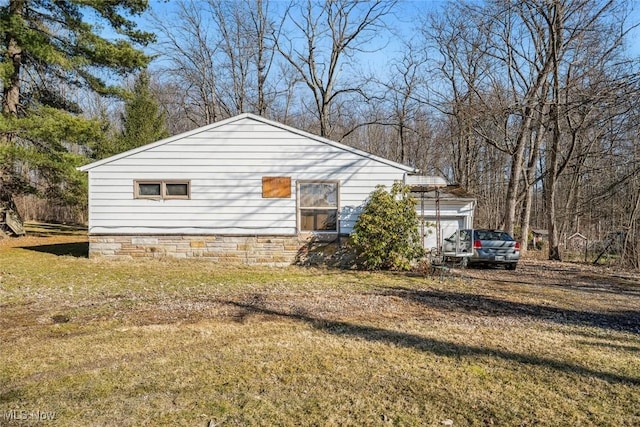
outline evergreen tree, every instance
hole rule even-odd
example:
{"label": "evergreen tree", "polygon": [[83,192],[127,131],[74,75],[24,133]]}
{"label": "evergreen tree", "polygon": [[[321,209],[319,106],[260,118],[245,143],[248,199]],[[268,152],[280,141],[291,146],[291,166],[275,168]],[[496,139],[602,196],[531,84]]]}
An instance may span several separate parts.
{"label": "evergreen tree", "polygon": [[167,129],[164,114],[150,89],[150,77],[147,71],[143,70],[136,78],[134,83],[133,92],[125,96],[125,103],[122,118],[123,127],[121,132],[115,134],[111,133],[106,129],[104,138],[97,140],[93,146],[92,158],[101,159],[168,137],[169,133]]}
{"label": "evergreen tree", "polygon": [[149,88],[150,78],[147,71],[143,71],[138,76],[134,84],[134,89],[132,97],[126,101],[123,119],[123,131],[121,136],[120,151],[124,151],[159,140],[168,137],[169,135],[165,122],[165,116]]}
{"label": "evergreen tree", "polygon": [[423,248],[418,229],[419,221],[416,209],[416,201],[410,196],[410,187],[396,181],[389,192],[381,184],[371,193],[354,227],[354,231],[351,237],[351,243],[356,252],[357,262],[363,267],[370,270],[384,269],[399,270],[405,270],[410,268],[411,262],[423,255]]}
{"label": "evergreen tree", "polygon": [[[83,193],[81,188],[83,179],[76,175],[75,167],[83,161],[83,148],[101,138],[102,121],[85,119],[79,106],[71,96],[92,90],[103,95],[117,95],[122,92],[117,86],[107,83],[147,65],[148,59],[136,46],[143,46],[152,40],[152,35],[138,30],[135,24],[129,17],[143,13],[148,7],[147,0],[117,0],[103,1],[67,0],[9,0],[6,5],[0,6],[0,81],[2,94],[0,124],[0,203],[5,206],[10,205],[13,196],[27,192],[36,192],[59,203],[76,203]],[[115,34],[109,38],[103,37],[101,33]]]}

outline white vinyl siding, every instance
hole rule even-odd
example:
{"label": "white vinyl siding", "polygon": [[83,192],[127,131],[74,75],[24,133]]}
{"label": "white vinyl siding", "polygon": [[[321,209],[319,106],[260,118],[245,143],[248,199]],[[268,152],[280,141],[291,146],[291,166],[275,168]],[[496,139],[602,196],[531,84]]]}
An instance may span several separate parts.
{"label": "white vinyl siding", "polygon": [[[402,180],[409,168],[298,132],[255,117],[244,115],[237,120],[207,127],[132,151],[122,156],[88,165],[90,194],[89,207],[89,233],[147,234],[154,233],[177,234],[279,234],[292,235],[299,232],[296,183],[304,181],[339,181],[338,229],[343,233],[349,233],[365,200],[379,183],[389,187],[397,180]],[[189,199],[135,199],[135,182],[159,182],[189,182]],[[266,176],[291,176],[292,193],[290,198],[263,198],[261,179]]]}

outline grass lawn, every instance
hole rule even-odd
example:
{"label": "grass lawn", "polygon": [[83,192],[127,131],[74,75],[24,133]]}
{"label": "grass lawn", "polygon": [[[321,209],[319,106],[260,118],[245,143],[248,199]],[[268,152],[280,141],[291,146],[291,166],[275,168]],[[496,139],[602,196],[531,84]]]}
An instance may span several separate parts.
{"label": "grass lawn", "polygon": [[517,271],[481,270],[443,278],[391,273],[375,273],[299,268],[227,267],[204,261],[115,261],[86,259],[86,238],[79,231],[69,230],[61,235],[0,241],[0,425],[41,425],[72,426],[343,425],[479,425],[595,425],[640,426],[640,280],[637,275],[560,263],[524,261]]}

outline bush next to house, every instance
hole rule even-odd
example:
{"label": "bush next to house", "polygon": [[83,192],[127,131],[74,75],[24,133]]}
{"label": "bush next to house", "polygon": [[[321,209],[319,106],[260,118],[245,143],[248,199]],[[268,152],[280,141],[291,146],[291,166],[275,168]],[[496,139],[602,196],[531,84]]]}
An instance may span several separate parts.
{"label": "bush next to house", "polygon": [[423,255],[423,248],[420,240],[419,229],[419,220],[416,210],[416,202],[410,195],[408,186],[398,182],[393,185],[390,191],[386,190],[385,186],[378,186],[370,195],[358,220],[355,225],[351,238],[351,243],[356,252],[358,264],[366,269],[375,270],[380,269],[403,270],[409,269],[411,262]]}

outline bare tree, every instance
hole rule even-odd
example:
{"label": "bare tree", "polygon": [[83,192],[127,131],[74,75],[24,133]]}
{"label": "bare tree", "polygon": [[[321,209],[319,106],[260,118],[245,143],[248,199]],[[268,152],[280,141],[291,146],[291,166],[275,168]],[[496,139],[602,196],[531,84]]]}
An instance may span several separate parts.
{"label": "bare tree", "polygon": [[271,36],[275,30],[269,0],[240,0],[236,1],[220,0],[209,0],[202,2],[191,0],[178,1],[171,24],[165,19],[156,17],[155,26],[161,34],[161,41],[158,46],[160,63],[173,87],[182,91],[175,100],[179,109],[183,111],[193,124],[197,126],[213,122],[221,118],[244,112],[253,112],[266,116],[277,95],[276,83],[270,81],[270,74],[274,64],[275,50]]}
{"label": "bare tree", "polygon": [[[520,220],[520,239],[521,255],[525,255],[528,249],[529,239],[531,224],[532,208],[535,195],[534,194],[535,186],[541,179],[539,172],[540,148],[546,135],[546,118],[548,115],[548,107],[543,104],[537,112],[533,133],[531,137],[531,144],[528,151],[528,159],[526,168],[524,171],[524,180],[523,199]],[[548,93],[548,83],[542,88],[542,93]]]}
{"label": "bare tree", "polygon": [[425,25],[421,33],[429,50],[438,54],[432,55],[432,66],[424,74],[437,77],[437,82],[428,88],[429,95],[423,97],[424,101],[430,104],[441,113],[451,117],[451,134],[448,140],[447,150],[450,154],[453,180],[472,192],[476,190],[474,171],[478,153],[478,137],[472,129],[478,117],[478,112],[487,110],[475,92],[480,90],[487,68],[483,56],[484,35],[469,18],[462,7],[454,6],[439,14],[432,15]]}
{"label": "bare tree", "polygon": [[269,106],[273,101],[276,90],[269,87],[269,75],[274,63],[275,52],[272,36],[276,27],[271,17],[269,8],[270,4],[268,0],[243,0],[239,1],[207,0],[212,21],[220,35],[220,53],[218,57],[222,78],[218,80],[223,88],[221,92],[224,109],[228,116],[248,111],[266,115]]}
{"label": "bare tree", "polygon": [[[395,157],[401,163],[409,163],[409,147],[417,144],[416,138],[418,134],[418,119],[421,107],[417,101],[419,88],[424,82],[420,74],[421,66],[425,61],[411,53],[412,49],[410,45],[402,58],[392,64],[392,80],[386,85],[390,99],[392,116],[390,121],[395,129],[397,136],[398,153]],[[414,162],[418,159],[413,158]]]}
{"label": "bare tree", "polygon": [[[423,33],[439,54],[434,59],[433,69],[445,84],[435,84],[430,89],[429,102],[440,111],[453,117],[451,161],[457,178],[481,195],[484,183],[473,183],[471,176],[481,171],[487,184],[500,188],[501,176],[490,177],[488,170],[501,167],[499,161],[493,165],[489,149],[503,153],[509,161],[504,170],[508,176],[501,225],[511,232],[515,231],[516,214],[520,208],[521,241],[526,244],[535,187],[544,182],[544,221],[550,231],[550,259],[559,259],[560,230],[567,225],[568,212],[580,198],[580,164],[573,161],[577,152],[590,150],[597,139],[605,135],[599,127],[610,114],[617,114],[614,106],[631,94],[632,85],[627,84],[634,68],[621,72],[602,72],[606,69],[619,70],[622,65],[617,59],[630,26],[625,24],[626,2],[579,0],[557,0],[546,2],[527,0],[520,2],[496,0],[483,3],[454,3],[433,19]],[[576,165],[573,185],[565,185],[568,165]],[[564,205],[557,205],[560,189],[567,198]]]}
{"label": "bare tree", "polygon": [[390,71],[388,77],[371,76],[372,85],[367,88],[370,94],[363,108],[356,111],[353,103],[347,105],[349,110],[340,116],[350,122],[342,123],[348,131],[343,136],[343,140],[355,145],[362,144],[362,140],[367,140],[367,147],[360,147],[379,155],[407,164],[423,168],[432,147],[428,142],[433,132],[431,123],[432,119],[428,113],[429,107],[421,100],[427,80],[423,76],[425,60],[416,47],[409,42],[404,45],[400,57],[389,61]]}
{"label": "bare tree", "polygon": [[171,18],[156,16],[153,21],[157,31],[160,35],[160,40],[157,46],[157,52],[162,70],[178,88],[179,97],[174,101],[194,127],[216,122],[222,113],[219,91],[219,71],[215,60],[219,51],[220,40],[212,29],[212,24],[206,11],[202,10],[197,2],[193,0],[177,1],[176,10]]}
{"label": "bare tree", "polygon": [[397,0],[377,0],[369,2],[362,2],[355,0],[341,0],[316,2],[307,0],[302,7],[292,3],[287,11],[288,24],[294,31],[281,32],[275,40],[278,51],[297,73],[300,79],[311,92],[314,104],[306,107],[317,116],[320,136],[333,137],[333,126],[335,111],[341,97],[351,94],[357,94],[366,98],[362,85],[358,80],[355,73],[348,77],[340,74],[347,68],[355,68],[352,59],[356,53],[362,54],[368,50],[378,50],[380,46],[372,43],[380,30],[385,24],[384,19],[391,11]]}
{"label": "bare tree", "polygon": [[275,47],[269,36],[274,30],[274,26],[273,22],[269,20],[269,6],[267,1],[263,0],[257,0],[256,9],[250,9],[249,15],[251,27],[254,35],[255,51],[254,57],[255,59],[257,85],[256,83],[257,96],[255,108],[257,113],[264,116],[271,102],[270,98],[274,97],[274,93],[267,88],[268,78],[274,63],[275,52]]}
{"label": "bare tree", "polygon": [[[545,18],[551,42],[553,63],[551,76],[550,109],[550,135],[545,152],[545,202],[549,234],[549,259],[561,259],[558,226],[559,217],[557,199],[562,176],[579,148],[584,147],[590,133],[597,138],[604,136],[598,127],[603,117],[620,114],[615,105],[620,103],[620,95],[627,96],[634,87],[629,80],[630,74],[619,70],[627,68],[620,54],[622,42],[628,33],[628,28],[623,24],[627,11],[619,8],[623,3],[611,1],[602,3],[579,1],[555,1],[536,11]],[[566,196],[570,201],[579,187],[571,185]],[[565,223],[567,218],[573,216],[565,211]]]}

